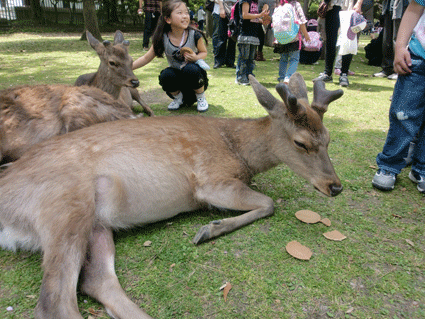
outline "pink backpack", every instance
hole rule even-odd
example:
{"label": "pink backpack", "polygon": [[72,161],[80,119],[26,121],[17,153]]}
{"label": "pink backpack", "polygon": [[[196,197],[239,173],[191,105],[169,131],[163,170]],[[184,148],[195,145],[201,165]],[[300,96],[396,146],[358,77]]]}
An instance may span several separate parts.
{"label": "pink backpack", "polygon": [[309,31],[308,33],[310,38],[310,42],[307,42],[304,37],[302,40],[303,42],[303,50],[306,51],[320,51],[322,47],[323,44],[320,38],[320,34],[318,32],[314,31]]}

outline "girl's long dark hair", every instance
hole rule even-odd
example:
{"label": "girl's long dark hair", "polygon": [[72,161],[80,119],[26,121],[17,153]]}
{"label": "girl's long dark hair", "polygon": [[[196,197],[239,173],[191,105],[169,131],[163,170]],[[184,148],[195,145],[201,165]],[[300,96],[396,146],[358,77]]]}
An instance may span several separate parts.
{"label": "girl's long dark hair", "polygon": [[[173,10],[182,3],[186,3],[181,0],[167,0],[162,3],[162,11],[161,15],[158,20],[157,26],[153,35],[152,40],[154,50],[156,57],[163,57],[164,52],[165,50],[164,45],[163,34],[171,31],[171,26],[165,20],[165,18],[169,18]],[[201,33],[206,43],[208,43],[207,39],[204,33],[201,31],[192,27],[189,24],[187,30],[194,30]]]}

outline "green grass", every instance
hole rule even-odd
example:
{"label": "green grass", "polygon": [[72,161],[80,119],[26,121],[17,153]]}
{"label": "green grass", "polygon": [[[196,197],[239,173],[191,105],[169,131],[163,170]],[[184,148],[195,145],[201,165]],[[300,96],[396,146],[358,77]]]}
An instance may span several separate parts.
{"label": "green grass", "polygon": [[[424,231],[425,199],[408,179],[408,168],[401,173],[395,190],[388,194],[372,189],[371,181],[376,169],[375,157],[382,149],[388,127],[388,110],[395,81],[371,77],[380,68],[367,66],[363,48],[369,41],[364,35],[360,42],[360,53],[354,57],[351,69],[356,72],[342,98],[331,104],[323,119],[332,136],[329,153],[344,187],[343,193],[335,198],[326,198],[283,165],[255,177],[252,188],[268,195],[275,200],[275,215],[196,247],[190,242],[200,226],[234,213],[214,210],[183,214],[171,220],[116,234],[116,269],[121,283],[129,296],[155,318],[421,318],[425,318]],[[99,63],[96,55],[87,43],[78,41],[79,35],[14,34],[0,36],[0,89],[21,84],[54,83],[72,84],[79,74],[95,71]],[[0,252],[0,318],[32,318],[39,292],[42,275],[40,254]],[[210,85],[206,94],[211,108],[204,116],[247,117],[255,118],[266,114],[256,99],[252,88],[234,85],[234,69],[209,70]],[[166,109],[168,101],[158,85],[158,74],[166,65],[166,59],[157,59],[144,68],[135,71],[141,82],[140,91],[149,98],[156,115],[172,115]],[[265,47],[266,62],[257,62],[256,78],[274,94],[278,69],[278,56]],[[310,209],[331,220],[333,225],[329,228],[321,224],[309,225],[299,222],[293,214],[299,209]],[[285,252],[285,245],[291,240],[296,240],[313,250],[313,258],[307,262],[294,259]],[[79,307],[85,319],[95,311],[98,317],[107,317],[101,305],[87,296],[79,294]],[[317,65],[300,65],[298,69],[305,79],[310,93],[313,79],[323,70],[323,60]],[[141,34],[126,34],[131,43],[130,50],[134,59],[143,54]],[[321,234],[335,228],[348,237],[342,242],[328,241]],[[233,286],[225,303],[219,289],[228,280]],[[327,89],[338,89],[336,76],[333,84],[327,84]],[[207,63],[213,65],[210,43]],[[195,108],[176,112],[197,114]],[[147,239],[153,242],[151,247],[142,246]],[[112,39],[112,35],[105,35],[104,39]],[[11,305],[13,312],[5,311]]]}

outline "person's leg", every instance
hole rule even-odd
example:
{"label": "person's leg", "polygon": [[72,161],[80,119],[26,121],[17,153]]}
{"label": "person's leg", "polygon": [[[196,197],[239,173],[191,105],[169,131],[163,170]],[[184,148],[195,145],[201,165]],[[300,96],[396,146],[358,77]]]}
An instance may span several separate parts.
{"label": "person's leg", "polygon": [[390,75],[394,72],[393,68],[394,52],[394,45],[393,41],[395,37],[394,33],[394,29],[392,17],[392,13],[388,10],[383,17],[383,33],[382,52],[383,56],[381,65],[382,71],[378,73],[374,74],[374,76],[384,77]]}
{"label": "person's leg", "polygon": [[349,67],[351,63],[353,56],[352,54],[346,54],[348,55],[343,55],[341,59],[341,74],[339,80],[339,84],[343,87],[347,87],[349,86],[349,82],[348,77]]}
{"label": "person's leg", "polygon": [[288,80],[289,82],[289,79],[297,70],[300,58],[300,50],[295,50],[297,51],[293,51],[289,52],[289,62],[288,69],[286,74],[285,81]]}
{"label": "person's leg", "polygon": [[149,46],[149,41],[150,37],[152,34],[151,28],[152,22],[152,13],[148,12],[145,12],[144,30],[143,41],[143,46],[144,48],[148,48]]}
{"label": "person's leg", "polygon": [[212,37],[213,51],[214,57],[217,53],[217,49],[219,37],[219,28],[220,16],[216,14],[212,14],[213,22],[213,30]]}
{"label": "person's leg", "polygon": [[256,45],[250,44],[249,47],[249,54],[247,62],[247,77],[249,74],[254,75],[253,72],[253,71],[255,67],[255,57],[257,53],[258,46]]}
{"label": "person's leg", "polygon": [[280,54],[279,70],[279,74],[278,81],[284,81],[286,76],[288,63],[289,55],[289,53],[287,52]]}
{"label": "person's leg", "polygon": [[325,67],[324,72],[331,77],[336,55],[336,45],[338,36],[338,32],[340,25],[339,13],[342,8],[338,6],[333,6],[332,10],[328,10],[325,21],[326,44]]}
{"label": "person's leg", "polygon": [[164,91],[174,100],[168,106],[168,110],[177,110],[183,103],[183,93],[181,92],[181,88],[180,84],[182,83],[182,73],[180,70],[173,68],[169,67],[163,70],[162,70],[159,76],[159,83]]}
{"label": "person's leg", "polygon": [[425,63],[423,59],[416,57],[412,54],[412,73],[405,76],[399,76],[395,86],[389,115],[390,125],[384,147],[382,152],[377,155],[377,163],[379,168],[394,174],[399,174],[402,169],[406,166],[406,160],[410,144],[419,133],[419,146],[417,145],[414,150],[412,169],[425,177],[425,147],[423,139],[424,134],[423,125],[425,118],[425,91],[417,88],[423,87],[425,76]]}
{"label": "person's leg", "polygon": [[236,79],[237,83],[247,85],[245,84],[249,83],[248,78],[248,62],[250,50],[250,45],[248,44],[238,43],[239,54],[238,59],[236,71]]}
{"label": "person's leg", "polygon": [[214,68],[220,67],[221,66],[225,64],[226,53],[226,49],[228,37],[227,32],[228,29],[227,24],[228,19],[219,17],[218,24],[218,32],[216,44],[216,49],[214,55]]}
{"label": "person's leg", "polygon": [[260,27],[259,30],[258,36],[260,43],[258,47],[258,49],[255,58],[256,61],[266,61],[263,55],[263,48],[265,39],[265,35],[262,27]]}
{"label": "person's leg", "polygon": [[[197,107],[198,111],[203,112],[208,110],[208,104],[205,98],[204,92],[208,86],[208,80],[207,75],[205,70],[204,70],[195,63],[188,63],[182,70],[182,83],[184,83],[185,88],[181,90],[185,92],[187,91],[191,94],[186,94],[189,98],[193,97],[193,90],[196,97]],[[185,95],[184,98],[185,104],[192,104],[194,102],[190,101],[187,103],[188,99]]]}

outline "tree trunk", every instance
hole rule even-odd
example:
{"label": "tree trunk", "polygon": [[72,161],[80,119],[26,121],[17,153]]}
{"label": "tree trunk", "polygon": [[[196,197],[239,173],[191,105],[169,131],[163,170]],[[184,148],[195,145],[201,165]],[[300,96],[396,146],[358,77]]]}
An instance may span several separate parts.
{"label": "tree trunk", "polygon": [[32,13],[32,18],[36,24],[41,24],[41,25],[45,24],[43,12],[42,8],[40,4],[40,0],[30,0],[31,11]]}
{"label": "tree trunk", "polygon": [[[83,0],[83,12],[85,29],[91,33],[94,37],[100,41],[102,41],[102,39],[99,28],[98,23],[95,6],[94,0]],[[85,31],[82,35],[80,40],[86,40],[86,34]]]}

